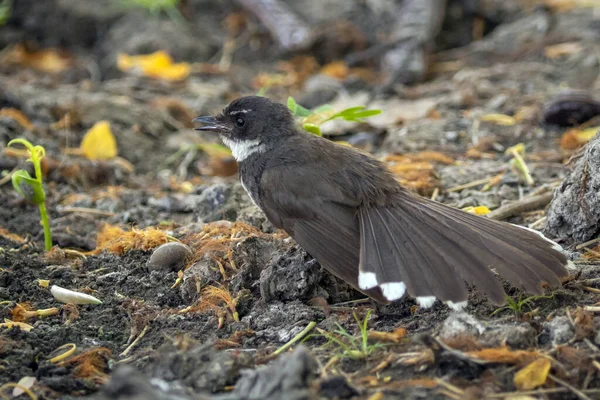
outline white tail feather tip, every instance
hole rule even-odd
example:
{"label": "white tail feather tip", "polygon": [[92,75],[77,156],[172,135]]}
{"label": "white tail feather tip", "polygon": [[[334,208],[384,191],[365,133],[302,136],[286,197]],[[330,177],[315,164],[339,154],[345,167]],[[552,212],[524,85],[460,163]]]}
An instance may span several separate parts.
{"label": "white tail feather tip", "polygon": [[455,311],[460,311],[464,309],[467,305],[468,303],[467,301],[457,302],[447,301],[446,303],[450,309],[454,310]]}
{"label": "white tail feather tip", "polygon": [[375,287],[378,285],[376,277],[376,274],[372,272],[361,272],[363,271],[359,272],[358,281],[359,288],[363,290],[367,290]]}
{"label": "white tail feather tip", "polygon": [[432,307],[436,299],[436,297],[432,296],[422,296],[416,298],[417,303],[418,303],[421,308],[428,308]]}
{"label": "white tail feather tip", "polygon": [[382,291],[383,295],[387,300],[392,301],[400,299],[404,294],[406,290],[406,285],[402,282],[392,282],[388,283],[384,283],[379,285]]}

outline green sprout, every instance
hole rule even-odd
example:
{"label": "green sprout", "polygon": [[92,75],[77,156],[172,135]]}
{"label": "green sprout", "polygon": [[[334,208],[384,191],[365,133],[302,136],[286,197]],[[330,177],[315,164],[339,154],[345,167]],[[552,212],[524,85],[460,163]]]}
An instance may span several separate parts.
{"label": "green sprout", "polygon": [[505,153],[506,155],[510,155],[514,158],[511,159],[509,164],[512,169],[516,171],[516,172],[529,186],[533,186],[534,182],[530,172],[529,168],[524,159],[525,153],[525,146],[522,142],[516,145],[508,148]]}
{"label": "green sprout", "polygon": [[346,357],[357,360],[360,359],[365,359],[374,352],[379,349],[386,346],[381,343],[369,344],[368,337],[367,323],[371,315],[370,309],[362,321],[357,317],[356,313],[352,313],[359,328],[360,336],[356,336],[352,335],[338,323],[336,323],[338,328],[333,332],[329,332],[319,329],[320,334],[316,335],[310,335],[305,340],[310,337],[321,336],[327,339],[329,344],[333,344],[339,347],[340,352],[339,357],[342,358]]}
{"label": "green sprout", "polygon": [[347,121],[358,122],[364,122],[364,119],[381,113],[382,111],[378,109],[367,110],[365,106],[359,106],[348,108],[339,112],[335,112],[331,106],[326,104],[318,107],[312,110],[306,108],[298,104],[293,97],[289,97],[287,103],[288,107],[296,117],[300,117],[302,126],[305,130],[318,136],[322,136],[320,126],[326,122],[336,119],[343,119]]}
{"label": "green sprout", "polygon": [[527,307],[528,310],[532,310],[532,304],[535,300],[542,299],[548,299],[553,298],[553,295],[545,296],[532,296],[524,298],[523,299],[523,295],[519,295],[518,298],[513,298],[507,295],[506,294],[507,305],[503,307],[497,309],[491,314],[492,316],[502,311],[507,310],[512,310],[515,315],[522,315]]}
{"label": "green sprout", "polygon": [[46,195],[43,188],[42,177],[41,161],[45,154],[45,148],[39,145],[34,146],[28,141],[24,139],[14,139],[7,144],[7,148],[15,144],[21,144],[26,147],[29,158],[26,160],[30,162],[34,165],[35,174],[35,178],[31,177],[26,170],[18,170],[13,173],[12,178],[12,184],[17,192],[26,199],[38,205],[41,217],[41,222],[44,232],[45,247],[46,251],[52,249],[52,240],[49,219],[45,204]]}
{"label": "green sprout", "polygon": [[0,3],[0,26],[4,25],[8,20],[10,17],[12,13],[12,0],[1,0]]}

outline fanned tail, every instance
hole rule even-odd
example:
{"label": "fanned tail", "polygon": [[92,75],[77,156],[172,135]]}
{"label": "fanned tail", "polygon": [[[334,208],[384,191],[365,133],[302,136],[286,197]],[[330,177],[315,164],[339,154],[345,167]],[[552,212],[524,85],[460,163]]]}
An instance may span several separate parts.
{"label": "fanned tail", "polygon": [[359,210],[360,242],[359,285],[361,289],[380,288],[385,298],[390,301],[399,299],[407,291],[423,307],[431,306],[436,298],[446,302],[453,308],[463,308],[468,296],[465,281],[473,284],[495,304],[504,304],[505,298],[502,286],[491,269],[496,271],[512,284],[535,294],[542,294],[542,282],[555,286],[560,285],[559,277],[568,275],[567,268],[569,263],[560,246],[532,230],[470,214],[432,201],[407,194],[401,194],[395,206],[379,207],[364,207]]}

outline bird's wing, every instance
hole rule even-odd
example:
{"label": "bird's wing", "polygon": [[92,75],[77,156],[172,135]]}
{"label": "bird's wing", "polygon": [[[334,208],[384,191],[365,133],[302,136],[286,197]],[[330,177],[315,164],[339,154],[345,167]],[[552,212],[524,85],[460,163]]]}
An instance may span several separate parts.
{"label": "bird's wing", "polygon": [[287,231],[301,247],[318,260],[320,264],[341,279],[380,302],[387,303],[379,288],[364,290],[360,289],[358,283],[358,273],[360,242],[358,221],[356,211],[356,200],[340,189],[338,185],[333,185],[323,171],[311,164],[311,168],[304,165],[281,165],[266,169],[261,180],[261,200],[263,211],[274,225]]}

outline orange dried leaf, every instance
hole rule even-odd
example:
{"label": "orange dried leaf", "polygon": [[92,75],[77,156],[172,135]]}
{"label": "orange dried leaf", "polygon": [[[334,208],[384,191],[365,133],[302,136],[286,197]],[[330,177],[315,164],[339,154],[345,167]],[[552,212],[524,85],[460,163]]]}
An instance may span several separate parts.
{"label": "orange dried leaf", "polygon": [[104,250],[121,255],[133,250],[149,250],[168,242],[167,235],[164,231],[150,227],[143,230],[132,229],[131,231],[125,231],[119,227],[106,224],[98,234],[97,243],[97,248],[91,253],[96,254]]}
{"label": "orange dried leaf", "polygon": [[368,339],[381,342],[387,342],[396,343],[400,342],[402,338],[406,337],[406,329],[402,328],[398,328],[391,332],[369,331],[368,334]]}
{"label": "orange dried leaf", "polygon": [[110,125],[108,121],[99,121],[86,133],[81,142],[80,148],[85,157],[91,160],[109,160],[117,156],[117,147],[116,140],[110,129]]}
{"label": "orange dried leaf", "polygon": [[4,117],[12,119],[20,125],[27,130],[33,130],[34,126],[25,114],[18,110],[13,108],[2,108],[0,111],[0,117]]}
{"label": "orange dried leaf", "polygon": [[18,235],[13,233],[10,233],[7,229],[0,227],[0,236],[2,236],[14,242],[20,243],[24,243],[25,239]]}
{"label": "orange dried leaf", "polygon": [[175,63],[167,52],[161,50],[147,55],[136,55],[132,56],[125,54],[119,54],[117,60],[117,67],[122,71],[134,71],[144,76],[172,81],[177,81],[186,79],[189,75],[191,69],[189,63]]}
{"label": "orange dried leaf", "polygon": [[25,67],[29,67],[43,72],[52,73],[59,73],[68,69],[72,64],[72,58],[57,49],[52,48],[35,51],[30,50],[21,44],[15,46],[6,54],[5,59],[8,63],[17,64]]}
{"label": "orange dried leaf", "polygon": [[517,372],[514,377],[514,381],[515,387],[520,390],[531,390],[543,385],[546,381],[551,368],[551,361],[547,358],[539,358]]}
{"label": "orange dried leaf", "polygon": [[572,129],[563,134],[560,140],[560,145],[562,149],[568,150],[575,149],[580,147],[589,141],[594,138],[600,129],[600,126],[596,126],[588,128],[582,130],[580,129]]}
{"label": "orange dried leaf", "polygon": [[512,364],[519,364],[536,359],[541,355],[536,351],[528,351],[520,350],[512,351],[506,346],[503,346],[495,348],[489,348],[465,353],[469,356],[480,360],[492,362]]}
{"label": "orange dried leaf", "polygon": [[321,70],[322,74],[329,76],[333,78],[342,80],[349,76],[349,69],[347,65],[342,61],[336,61],[325,65]]}

